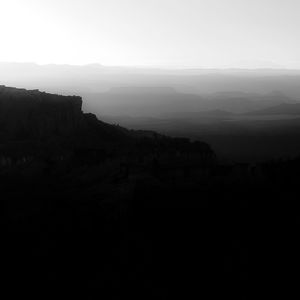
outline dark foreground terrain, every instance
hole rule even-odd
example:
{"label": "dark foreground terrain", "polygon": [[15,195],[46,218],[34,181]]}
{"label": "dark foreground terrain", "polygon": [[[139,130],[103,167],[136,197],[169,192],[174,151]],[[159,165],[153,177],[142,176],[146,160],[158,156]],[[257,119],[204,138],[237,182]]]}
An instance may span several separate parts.
{"label": "dark foreground terrain", "polygon": [[[248,299],[251,288],[248,284],[248,256],[251,243],[256,261],[264,261],[256,271],[257,277],[263,277],[267,270],[267,262],[273,259],[278,251],[269,251],[271,242],[285,235],[286,246],[294,252],[289,235],[294,234],[294,230],[282,234],[287,227],[291,229],[297,225],[297,210],[298,182],[300,174],[300,160],[279,160],[256,164],[221,165],[210,146],[204,143],[166,137],[147,131],[129,131],[121,127],[109,125],[81,112],[81,99],[60,97],[34,91],[22,91],[3,87],[0,101],[2,117],[0,158],[1,218],[4,233],[2,237],[3,265],[1,269],[3,289],[8,292],[9,298],[24,297],[43,299],[71,299],[77,297],[84,299],[170,299],[177,297],[184,299],[198,298],[207,299],[229,298],[234,299]],[[62,110],[58,103],[65,103]],[[248,207],[249,203],[252,208],[250,215]],[[291,218],[287,217],[288,212],[292,212]],[[49,107],[44,109],[45,102]]]}
{"label": "dark foreground terrain", "polygon": [[[16,178],[1,178],[2,202],[2,222],[6,229],[2,239],[4,284],[12,298],[23,295],[40,298],[69,298],[77,296],[87,299],[121,299],[126,296],[136,299],[168,299],[178,296],[183,298],[196,296],[211,299],[228,296],[233,299],[247,299],[252,287],[247,284],[249,267],[248,262],[249,249],[253,249],[252,266],[256,266],[256,280],[264,278],[274,271],[277,275],[283,256],[286,264],[294,264],[297,250],[297,219],[298,183],[300,164],[298,160],[289,162],[274,162],[264,165],[255,177],[255,170],[250,173],[219,166],[206,169],[205,174],[187,174],[184,170],[170,178],[165,176],[163,169],[158,170],[152,165],[144,171],[131,171],[127,176],[120,173],[103,178],[101,174],[102,166],[82,167],[67,175],[51,177],[36,178],[30,181]],[[249,214],[249,203],[252,209]]]}

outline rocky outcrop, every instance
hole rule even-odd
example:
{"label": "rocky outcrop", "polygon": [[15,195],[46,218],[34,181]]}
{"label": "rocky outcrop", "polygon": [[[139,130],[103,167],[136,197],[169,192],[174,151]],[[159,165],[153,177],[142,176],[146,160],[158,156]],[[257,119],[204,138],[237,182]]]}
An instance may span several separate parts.
{"label": "rocky outcrop", "polygon": [[100,121],[94,114],[86,114],[82,112],[82,97],[54,95],[36,90],[30,90],[11,88],[0,86],[0,168],[8,169],[15,168],[20,169],[36,163],[49,169],[54,169],[56,165],[68,164],[73,167],[79,164],[89,164],[93,165],[106,160],[121,160],[131,164],[137,158],[151,163],[153,159],[160,163],[177,160],[184,161],[188,160],[205,162],[212,162],[215,158],[213,152],[207,143],[191,142],[187,139],[172,138],[149,131],[139,131],[129,130],[117,125],[113,125]]}
{"label": "rocky outcrop", "polygon": [[78,129],[82,124],[83,118],[83,114],[81,110],[82,105],[82,101],[81,97],[75,96],[63,96],[50,94],[36,90],[29,90],[5,87],[0,85],[0,140],[15,139],[37,139],[46,138],[52,136],[67,135]]}

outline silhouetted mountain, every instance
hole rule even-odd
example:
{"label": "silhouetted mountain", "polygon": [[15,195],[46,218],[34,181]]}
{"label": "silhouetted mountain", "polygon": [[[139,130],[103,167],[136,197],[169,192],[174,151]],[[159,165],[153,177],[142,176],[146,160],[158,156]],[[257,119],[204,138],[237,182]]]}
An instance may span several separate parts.
{"label": "silhouetted mountain", "polygon": [[119,159],[123,157],[126,161],[138,156],[146,156],[151,157],[157,153],[184,152],[196,153],[200,156],[204,153],[210,153],[212,160],[214,155],[208,144],[197,142],[191,142],[187,139],[176,139],[161,135],[152,131],[130,130],[117,125],[111,125],[97,119],[95,115],[82,113],[82,98],[75,96],[65,96],[49,94],[35,90],[16,89],[0,86],[0,167],[20,166],[27,165],[28,161],[39,161],[45,163],[51,161],[57,163],[67,161],[73,164],[81,162],[93,164],[110,159]]}
{"label": "silhouetted mountain", "polygon": [[82,101],[80,97],[64,97],[40,92],[37,90],[30,90],[11,88],[0,86],[0,131],[1,137],[10,139],[43,138],[55,135],[70,135],[80,128],[83,124],[83,115],[81,109],[82,105]]}
{"label": "silhouetted mountain", "polygon": [[[183,297],[189,292],[199,292],[199,282],[210,292],[219,286],[221,297],[225,290],[235,291],[238,299],[242,299],[235,286],[245,287],[247,280],[248,229],[253,227],[247,209],[249,200],[256,208],[255,222],[264,242],[265,236],[264,227],[269,233],[270,223],[264,215],[279,217],[284,209],[296,208],[299,179],[299,159],[257,164],[218,164],[213,151],[208,144],[201,142],[192,142],[184,138],[171,138],[146,130],[128,130],[120,126],[99,121],[95,115],[82,113],[82,98],[74,96],[67,97],[40,92],[0,86],[0,156],[1,206],[5,213],[2,221],[7,232],[3,239],[4,256],[8,263],[2,270],[8,291],[18,286],[23,295],[25,287],[31,290],[39,285],[48,293],[56,294],[60,287],[64,287],[68,296],[82,292],[83,298],[94,299],[116,299],[119,289],[127,295],[148,299],[158,298],[169,299],[178,294],[177,285]],[[197,118],[236,119],[243,117],[220,109],[203,112],[191,111],[186,114]],[[244,130],[237,137],[241,143],[236,146],[236,151],[241,151],[241,145],[253,152],[253,148]],[[233,123],[226,120],[213,129],[217,134],[232,133]],[[232,137],[223,136],[225,148],[235,143]],[[296,229],[287,233],[295,236],[297,227],[284,217],[283,222]],[[286,146],[285,142],[276,140],[273,147]],[[255,139],[255,144],[259,145],[265,138]],[[276,241],[280,230],[276,230],[274,236]],[[94,293],[97,297],[90,297]]]}

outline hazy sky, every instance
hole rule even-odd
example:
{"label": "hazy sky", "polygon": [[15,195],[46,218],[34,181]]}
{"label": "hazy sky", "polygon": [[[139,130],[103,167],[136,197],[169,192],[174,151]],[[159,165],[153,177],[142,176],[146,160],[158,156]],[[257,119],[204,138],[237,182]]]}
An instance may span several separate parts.
{"label": "hazy sky", "polygon": [[106,65],[130,65],[176,67],[263,67],[267,66],[300,67],[300,0],[0,0],[1,17],[0,22],[0,61],[27,61],[41,63],[59,63],[76,64],[99,63]]}

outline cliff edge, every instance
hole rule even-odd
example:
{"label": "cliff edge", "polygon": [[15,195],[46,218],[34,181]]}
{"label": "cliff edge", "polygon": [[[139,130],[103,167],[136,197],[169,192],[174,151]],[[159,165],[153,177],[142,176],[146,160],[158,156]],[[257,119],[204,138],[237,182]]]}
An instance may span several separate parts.
{"label": "cliff edge", "polygon": [[37,139],[46,138],[55,135],[67,135],[79,129],[82,125],[83,120],[82,105],[82,101],[81,97],[75,96],[63,96],[50,94],[36,90],[27,90],[0,86],[0,139]]}

